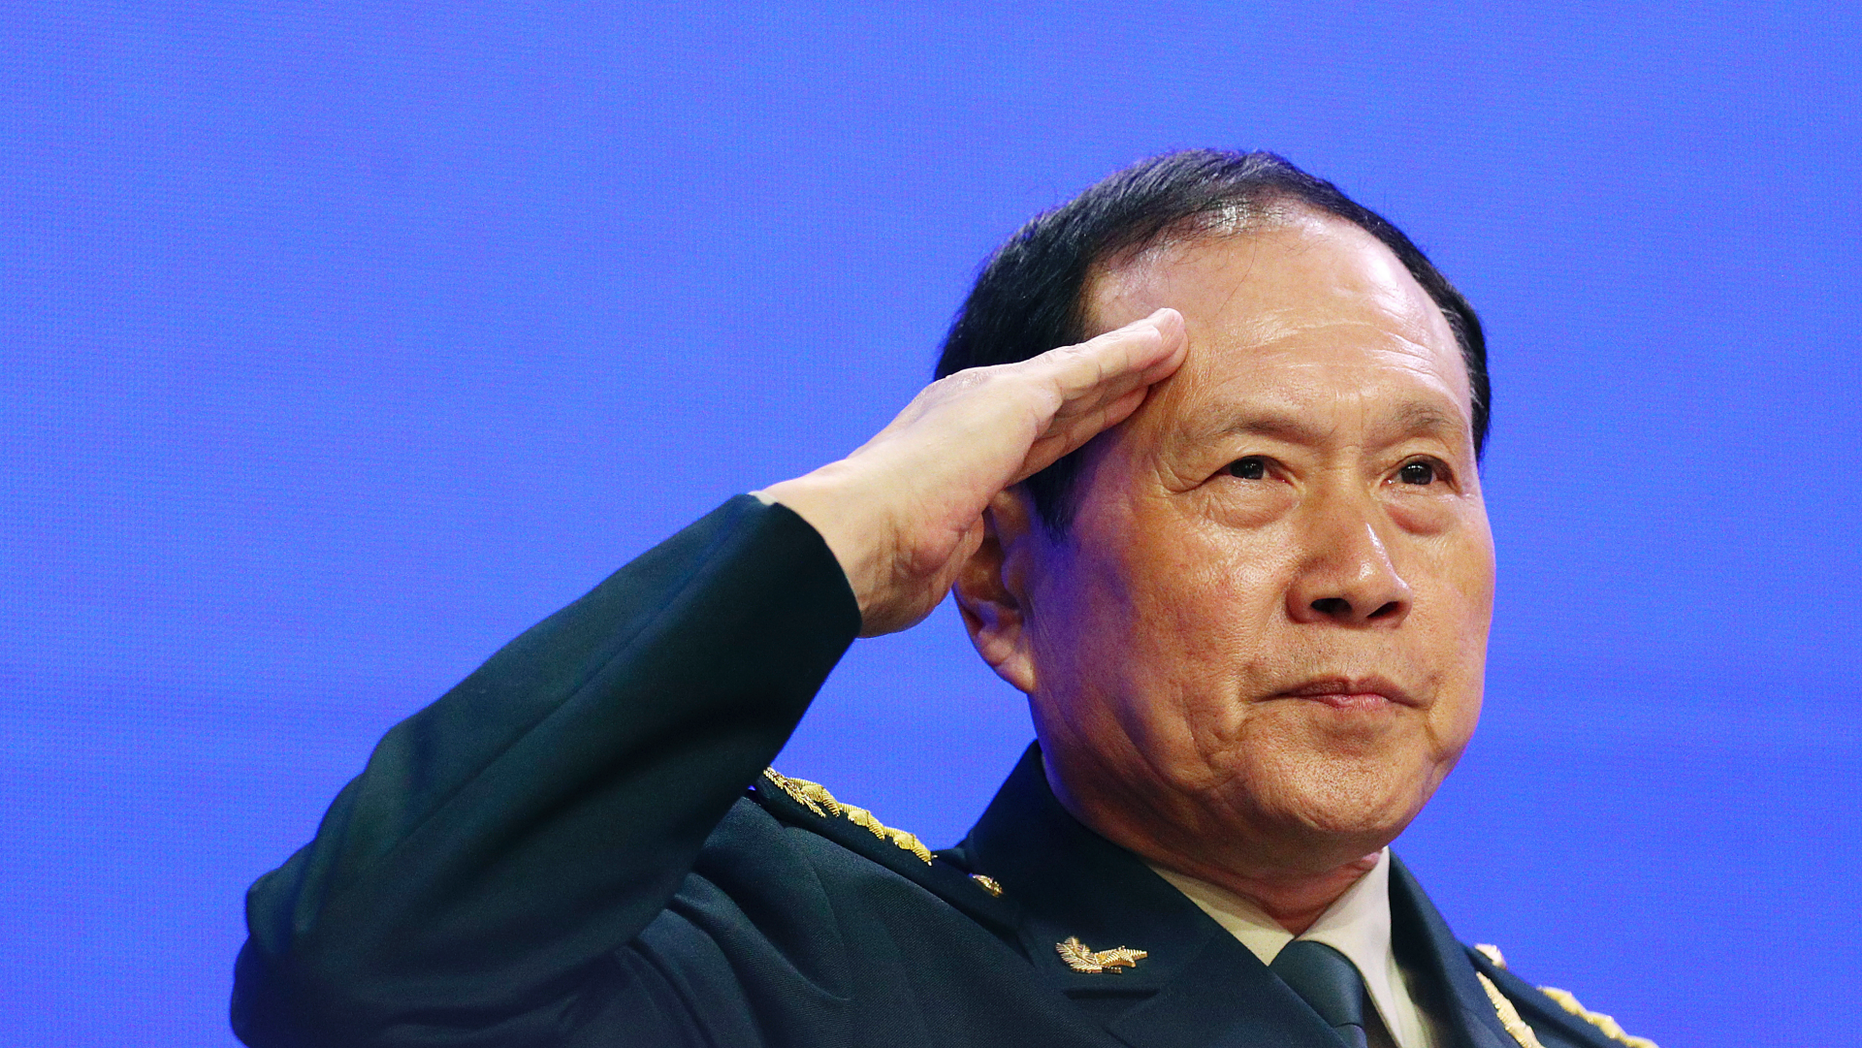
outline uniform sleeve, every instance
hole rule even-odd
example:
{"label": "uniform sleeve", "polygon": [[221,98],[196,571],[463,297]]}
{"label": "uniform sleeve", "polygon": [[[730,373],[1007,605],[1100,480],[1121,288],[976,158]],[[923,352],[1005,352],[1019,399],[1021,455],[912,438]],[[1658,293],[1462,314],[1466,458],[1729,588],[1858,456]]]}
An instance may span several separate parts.
{"label": "uniform sleeve", "polygon": [[734,499],[613,575],[584,597],[519,637],[437,702],[393,728],[329,809],[314,840],[248,892],[249,939],[238,960],[233,1003],[234,1030],[254,1046],[527,1043],[544,1027],[571,1023],[591,980],[613,980],[612,965],[598,963],[653,922],[684,880],[708,834],[782,745],[860,625],[859,611],[838,564],[814,530],[790,511],[745,496]]}

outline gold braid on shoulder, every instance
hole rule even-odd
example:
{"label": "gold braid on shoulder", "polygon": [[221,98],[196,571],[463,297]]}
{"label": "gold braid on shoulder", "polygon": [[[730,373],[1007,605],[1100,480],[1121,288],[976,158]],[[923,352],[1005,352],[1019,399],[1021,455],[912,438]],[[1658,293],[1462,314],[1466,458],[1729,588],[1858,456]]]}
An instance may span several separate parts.
{"label": "gold braid on shoulder", "polygon": [[772,768],[764,771],[764,778],[817,816],[842,818],[912,854],[926,864],[932,863],[931,851],[914,835],[906,831],[885,827],[867,809],[837,801],[826,788],[815,782],[783,776]]}
{"label": "gold braid on shoulder", "polygon": [[1506,1030],[1522,1048],[1544,1048],[1535,1033],[1523,1019],[1513,1004],[1487,975],[1477,971],[1476,977],[1496,1011],[1497,1016]]}
{"label": "gold braid on shoulder", "polygon": [[[1626,1033],[1613,1017],[1585,1009],[1571,993],[1561,989],[1543,986],[1538,989],[1572,1015],[1583,1019],[1600,1030],[1605,1036],[1630,1048],[1659,1048],[1654,1041]],[[1519,1016],[1517,1011],[1496,986],[1485,974],[1476,973],[1508,1032],[1526,1048],[1536,1048],[1537,1038]],[[1476,944],[1474,948],[1499,968],[1507,969],[1507,962],[1498,947],[1488,944]]]}
{"label": "gold braid on shoulder", "polygon": [[1627,1034],[1612,1016],[1591,1011],[1583,1007],[1571,992],[1553,987],[1541,986],[1540,991],[1557,1003],[1568,1013],[1583,1019],[1599,1029],[1605,1036],[1631,1048],[1658,1048],[1652,1040]]}

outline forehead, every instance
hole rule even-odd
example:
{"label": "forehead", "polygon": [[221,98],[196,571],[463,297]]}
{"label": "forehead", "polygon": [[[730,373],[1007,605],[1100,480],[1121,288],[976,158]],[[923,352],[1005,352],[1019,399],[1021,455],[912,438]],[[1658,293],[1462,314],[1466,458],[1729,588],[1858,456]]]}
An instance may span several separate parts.
{"label": "forehead", "polygon": [[1392,252],[1364,230],[1344,220],[1302,209],[1285,212],[1267,227],[1236,234],[1207,235],[1167,243],[1100,267],[1087,282],[1087,333],[1109,330],[1168,305],[1184,313],[1191,352],[1178,376],[1165,385],[1154,409],[1189,410],[1216,393],[1223,399],[1277,397],[1291,410],[1324,409],[1346,392],[1409,410],[1419,398],[1438,401],[1465,426],[1471,423],[1470,386],[1458,345],[1440,309]]}

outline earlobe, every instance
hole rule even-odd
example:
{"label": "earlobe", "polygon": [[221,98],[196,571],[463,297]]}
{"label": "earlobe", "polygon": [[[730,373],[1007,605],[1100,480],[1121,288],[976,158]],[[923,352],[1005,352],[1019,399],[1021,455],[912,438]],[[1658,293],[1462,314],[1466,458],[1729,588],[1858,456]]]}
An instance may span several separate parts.
{"label": "earlobe", "polygon": [[998,494],[984,513],[984,539],[959,571],[952,592],[972,641],[981,657],[1000,677],[1024,693],[1033,693],[1035,686],[1034,664],[1029,647],[1029,605],[1018,567],[1026,558],[1025,544],[1035,539],[1030,527],[1034,523],[1025,493],[1016,488]]}

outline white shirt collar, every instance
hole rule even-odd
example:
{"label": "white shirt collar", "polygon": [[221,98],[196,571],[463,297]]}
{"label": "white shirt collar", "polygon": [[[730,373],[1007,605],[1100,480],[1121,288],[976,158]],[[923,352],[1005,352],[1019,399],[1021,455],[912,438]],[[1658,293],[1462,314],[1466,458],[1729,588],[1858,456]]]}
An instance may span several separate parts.
{"label": "white shirt collar", "polygon": [[[1389,902],[1389,850],[1380,851],[1376,864],[1331,904],[1299,938],[1321,942],[1339,951],[1358,968],[1385,1025],[1401,1048],[1428,1048],[1433,1042],[1399,968],[1391,946],[1391,918]],[[1249,900],[1218,886],[1154,865],[1153,870],[1192,900],[1266,964],[1270,964],[1284,946],[1296,938]]]}

